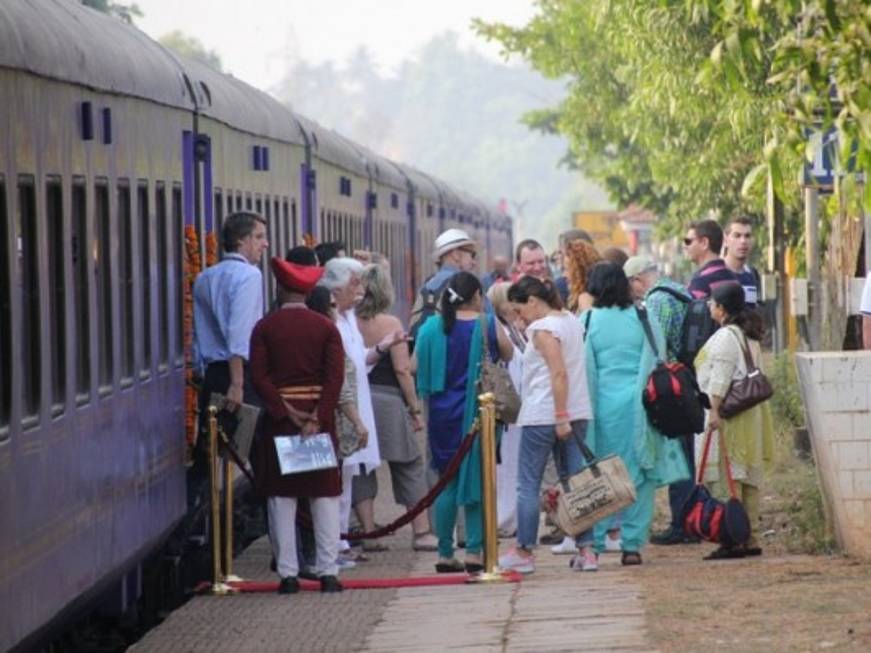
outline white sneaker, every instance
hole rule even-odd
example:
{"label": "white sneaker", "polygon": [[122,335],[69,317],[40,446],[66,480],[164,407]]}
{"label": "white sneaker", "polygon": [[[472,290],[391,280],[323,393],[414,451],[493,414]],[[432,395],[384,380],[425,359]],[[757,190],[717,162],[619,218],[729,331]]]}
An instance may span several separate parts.
{"label": "white sneaker", "polygon": [[576,571],[591,572],[598,571],[598,556],[591,547],[585,547],[584,551],[574,556],[570,562],[570,568]]}
{"label": "white sneaker", "polygon": [[533,573],[535,570],[535,561],[533,555],[526,556],[520,555],[515,547],[499,558],[498,564],[501,570],[513,570],[523,574]]}
{"label": "white sneaker", "polygon": [[574,538],[566,536],[561,543],[550,547],[551,552],[557,555],[572,554],[577,552],[577,549]]}
{"label": "white sneaker", "polygon": [[620,552],[622,549],[622,538],[613,539],[608,535],[606,534],[604,542],[604,547],[606,552]]}

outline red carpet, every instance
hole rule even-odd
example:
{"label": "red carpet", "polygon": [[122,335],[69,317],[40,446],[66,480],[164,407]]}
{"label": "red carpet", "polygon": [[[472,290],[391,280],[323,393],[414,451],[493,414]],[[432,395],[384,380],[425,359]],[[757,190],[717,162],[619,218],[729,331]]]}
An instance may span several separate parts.
{"label": "red carpet", "polygon": [[[341,582],[345,589],[378,589],[412,587],[454,585],[464,584],[474,577],[464,573],[442,574],[431,576],[398,578],[342,579]],[[279,582],[271,581],[242,581],[227,583],[242,593],[277,592]],[[300,579],[300,588],[305,591],[320,591],[320,582]],[[520,582],[522,575],[514,571],[506,571],[501,574],[506,582]],[[206,591],[211,587],[211,583],[203,582],[198,586],[197,591],[201,592]]]}

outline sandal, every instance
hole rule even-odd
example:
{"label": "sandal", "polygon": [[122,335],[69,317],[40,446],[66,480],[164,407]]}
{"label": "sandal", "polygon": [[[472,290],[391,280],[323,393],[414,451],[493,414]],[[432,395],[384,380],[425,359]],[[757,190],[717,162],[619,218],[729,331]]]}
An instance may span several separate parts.
{"label": "sandal", "polygon": [[413,537],[412,549],[415,551],[424,552],[432,552],[438,550],[438,541],[430,530],[425,532],[416,534]]}
{"label": "sandal", "polygon": [[465,572],[469,574],[473,574],[480,573],[484,571],[484,564],[477,562],[464,562],[464,568]]}
{"label": "sandal", "polygon": [[642,558],[639,552],[631,551],[624,551],[621,556],[621,564],[625,566],[634,566],[642,564]]}
{"label": "sandal", "polygon": [[745,558],[746,552],[742,550],[733,548],[727,548],[721,546],[702,558],[707,561],[715,560],[736,559]]}
{"label": "sandal", "polygon": [[453,559],[449,560],[441,560],[435,564],[436,573],[456,573],[464,571],[464,565],[458,560]]}
{"label": "sandal", "polygon": [[389,547],[381,542],[377,540],[363,540],[362,545],[362,550],[365,552],[381,552],[388,551]]}

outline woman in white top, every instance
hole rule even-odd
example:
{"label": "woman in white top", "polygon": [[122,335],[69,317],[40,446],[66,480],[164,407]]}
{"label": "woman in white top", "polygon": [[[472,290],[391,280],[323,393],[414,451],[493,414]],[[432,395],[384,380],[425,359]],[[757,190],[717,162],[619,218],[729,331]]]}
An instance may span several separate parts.
{"label": "woman in white top", "polygon": [[[562,468],[561,475],[572,476],[583,468],[583,459],[579,443],[584,439],[587,423],[592,413],[587,385],[583,344],[583,327],[575,316],[563,309],[557,290],[551,281],[524,276],[508,290],[508,298],[527,326],[528,343],[523,355],[523,402],[518,420],[522,430],[518,473],[517,546],[499,559],[500,567],[526,573],[534,572],[534,557],[531,550],[536,545],[539,519],[539,496],[546,460],[552,452]],[[572,560],[572,568],[587,571],[597,571],[597,558],[592,546],[592,531],[583,533],[575,539],[580,554]]]}

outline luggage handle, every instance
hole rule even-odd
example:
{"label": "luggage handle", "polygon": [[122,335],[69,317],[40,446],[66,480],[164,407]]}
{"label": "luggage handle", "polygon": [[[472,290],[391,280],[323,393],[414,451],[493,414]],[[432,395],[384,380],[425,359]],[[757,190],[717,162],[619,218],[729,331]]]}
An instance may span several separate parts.
{"label": "luggage handle", "polygon": [[[568,442],[568,438],[557,441],[559,446],[554,449],[554,453],[555,461],[559,475],[559,484],[565,493],[571,491],[565,456],[565,448]],[[572,428],[572,437],[578,445],[584,459],[594,478],[599,478],[601,474],[598,464],[599,460],[593,452]]]}

